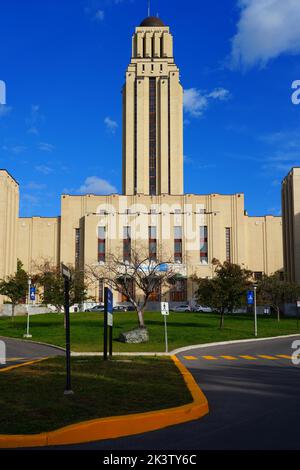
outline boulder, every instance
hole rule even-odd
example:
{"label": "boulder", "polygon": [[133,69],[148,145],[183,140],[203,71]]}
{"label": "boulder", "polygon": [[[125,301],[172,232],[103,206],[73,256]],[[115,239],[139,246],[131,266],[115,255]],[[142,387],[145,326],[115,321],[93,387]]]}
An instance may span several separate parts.
{"label": "boulder", "polygon": [[120,341],[124,343],[135,344],[144,343],[149,341],[149,337],[148,330],[145,328],[140,328],[126,332],[120,334],[119,341]]}

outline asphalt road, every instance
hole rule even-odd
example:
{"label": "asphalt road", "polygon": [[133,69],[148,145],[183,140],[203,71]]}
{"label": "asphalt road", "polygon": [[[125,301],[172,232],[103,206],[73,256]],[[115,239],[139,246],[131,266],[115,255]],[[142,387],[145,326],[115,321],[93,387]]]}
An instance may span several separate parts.
{"label": "asphalt road", "polygon": [[[300,423],[300,366],[293,365],[290,358],[292,341],[296,339],[287,338],[267,341],[203,348],[187,351],[178,355],[191,372],[207,397],[210,405],[210,414],[199,420],[184,424],[145,434],[118,439],[71,446],[60,447],[60,449],[129,450],[218,450],[231,449],[257,450],[300,449],[299,427]],[[260,354],[268,357],[258,357]],[[288,357],[279,357],[280,354]]]}
{"label": "asphalt road", "polygon": [[12,366],[18,364],[40,359],[47,357],[51,357],[64,354],[64,351],[53,347],[42,345],[35,343],[27,341],[20,340],[9,338],[5,338],[0,336],[0,341],[4,342],[6,346],[6,364],[0,364],[0,370],[4,368]]}

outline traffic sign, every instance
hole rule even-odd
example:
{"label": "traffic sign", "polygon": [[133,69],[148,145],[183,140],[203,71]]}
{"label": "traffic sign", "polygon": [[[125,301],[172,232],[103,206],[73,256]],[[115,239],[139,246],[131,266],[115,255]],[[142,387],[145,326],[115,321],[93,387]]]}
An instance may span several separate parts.
{"label": "traffic sign", "polygon": [[166,316],[169,315],[169,303],[167,302],[161,302],[161,314]]}
{"label": "traffic sign", "polygon": [[254,303],[254,292],[252,291],[247,291],[247,304],[249,305],[253,305]]}
{"label": "traffic sign", "polygon": [[71,279],[71,272],[69,268],[62,263],[61,264],[61,272],[63,277],[69,280]]}
{"label": "traffic sign", "polygon": [[30,300],[35,301],[36,289],[35,287],[30,287]]}

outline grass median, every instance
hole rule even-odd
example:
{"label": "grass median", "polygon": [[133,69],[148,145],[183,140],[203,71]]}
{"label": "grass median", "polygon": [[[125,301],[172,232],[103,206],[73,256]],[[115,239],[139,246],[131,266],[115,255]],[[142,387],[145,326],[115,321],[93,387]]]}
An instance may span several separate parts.
{"label": "grass median", "polygon": [[[189,345],[220,341],[253,338],[253,317],[249,315],[228,315],[225,319],[225,326],[223,330],[219,330],[219,316],[215,314],[193,313],[171,313],[168,317],[168,328],[169,350]],[[145,312],[145,318],[146,325],[149,331],[150,341],[144,344],[125,344],[118,341],[120,333],[137,327],[137,317],[135,312],[114,313],[114,321],[113,344],[114,352],[163,352],[165,347],[164,336],[164,320],[161,314],[157,312]],[[103,352],[103,313],[76,313],[71,315],[71,350],[77,352]],[[30,330],[33,341],[40,341],[64,347],[65,343],[65,333],[62,314],[31,315],[30,322]],[[278,323],[276,318],[258,316],[258,337],[267,337],[300,333],[295,318],[284,318]],[[26,317],[15,317],[14,323],[10,318],[0,318],[0,336],[23,338],[26,328]]]}
{"label": "grass median", "polygon": [[72,358],[72,388],[75,393],[71,396],[64,396],[65,380],[65,359],[58,357],[38,363],[26,366],[0,374],[0,434],[31,434],[49,431],[71,424],[92,419],[158,410],[182,405],[192,402],[192,398],[179,371],[171,359],[166,357],[129,358],[105,362],[98,357]]}

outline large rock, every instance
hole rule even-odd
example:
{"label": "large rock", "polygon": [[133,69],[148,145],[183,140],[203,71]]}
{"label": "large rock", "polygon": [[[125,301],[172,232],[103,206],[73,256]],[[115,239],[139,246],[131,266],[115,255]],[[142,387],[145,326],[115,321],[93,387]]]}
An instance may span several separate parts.
{"label": "large rock", "polygon": [[145,328],[140,328],[126,332],[120,334],[119,341],[124,342],[124,343],[135,344],[144,343],[149,341],[149,337],[148,330]]}

